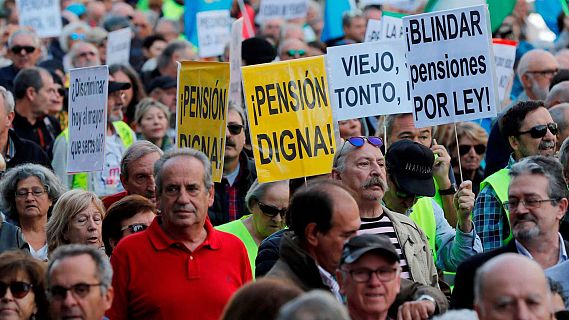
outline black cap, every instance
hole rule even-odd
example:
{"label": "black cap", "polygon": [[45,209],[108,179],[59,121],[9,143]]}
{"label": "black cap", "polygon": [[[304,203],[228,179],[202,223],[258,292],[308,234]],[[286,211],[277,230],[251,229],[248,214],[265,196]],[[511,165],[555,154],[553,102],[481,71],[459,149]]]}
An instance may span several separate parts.
{"label": "black cap", "polygon": [[158,88],[161,89],[165,89],[176,88],[177,86],[177,81],[176,79],[169,76],[161,76],[154,78],[149,84],[146,91],[149,93]]}
{"label": "black cap", "polygon": [[376,234],[364,234],[353,237],[344,244],[340,265],[349,264],[353,263],[366,253],[372,251],[376,251],[386,258],[393,262],[399,261],[399,256],[394,245],[392,244],[390,239],[386,235]]}
{"label": "black cap", "polygon": [[246,65],[253,65],[272,62],[277,56],[277,51],[275,47],[268,41],[262,38],[258,37],[253,37],[248,39],[247,39],[242,42],[242,47],[241,58],[245,61]]}
{"label": "black cap", "polygon": [[402,139],[392,144],[389,148],[386,155],[386,163],[388,172],[393,181],[397,186],[402,191],[408,194],[431,197],[435,195],[435,189],[433,177],[434,154],[430,149],[421,144],[406,139]]}
{"label": "black cap", "polygon": [[131,84],[127,82],[123,82],[109,81],[108,92],[109,93],[110,93],[121,90],[125,90],[131,88]]}

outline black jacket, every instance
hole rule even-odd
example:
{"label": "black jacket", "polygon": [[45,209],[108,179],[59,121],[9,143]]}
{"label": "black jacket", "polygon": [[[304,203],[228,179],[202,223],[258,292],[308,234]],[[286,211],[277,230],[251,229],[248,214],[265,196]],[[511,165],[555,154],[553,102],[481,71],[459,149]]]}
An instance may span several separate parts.
{"label": "black jacket", "polygon": [[32,163],[41,165],[50,169],[52,169],[51,163],[47,155],[41,148],[41,147],[32,141],[20,138],[11,128],[9,131],[9,138],[13,141],[15,148],[15,154],[13,158],[8,161],[7,160],[6,169],[12,168],[20,164],[28,163]]}
{"label": "black jacket", "polygon": [[[455,284],[451,298],[451,309],[473,309],[474,295],[474,279],[477,269],[491,259],[504,253],[518,253],[514,239],[506,245],[487,252],[481,253],[471,257],[461,263],[457,269],[455,280]],[[569,248],[569,242],[565,241],[566,248]]]}
{"label": "black jacket", "polygon": [[[240,156],[240,171],[234,185],[237,187],[237,219],[250,213],[247,209],[245,203],[245,195],[257,177],[254,161],[246,156],[243,151]],[[222,182],[214,184],[215,196],[213,205],[209,208],[208,213],[211,223],[215,226],[229,222],[229,196],[226,190],[229,185],[226,179],[222,179]]]}
{"label": "black jacket", "polygon": [[12,125],[13,128],[20,138],[26,139],[34,142],[42,148],[47,153],[48,157],[52,158],[51,154],[53,145],[57,137],[62,131],[59,122],[54,117],[47,115],[37,120],[35,124],[32,125],[26,118],[15,112],[15,116]]}
{"label": "black jacket", "polygon": [[261,277],[267,274],[271,268],[272,268],[279,258],[279,249],[281,240],[285,231],[289,229],[283,229],[272,234],[268,237],[263,240],[260,245],[258,249],[258,253],[255,262],[255,278]]}

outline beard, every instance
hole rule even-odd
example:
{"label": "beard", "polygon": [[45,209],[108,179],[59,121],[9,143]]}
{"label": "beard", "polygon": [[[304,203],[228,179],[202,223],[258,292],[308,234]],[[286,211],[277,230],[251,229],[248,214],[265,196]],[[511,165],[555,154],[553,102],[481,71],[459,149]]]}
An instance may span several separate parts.
{"label": "beard", "polygon": [[[518,218],[513,226],[513,230],[512,232],[515,238],[519,240],[526,241],[534,239],[541,234],[537,224],[537,220],[532,214],[527,214],[522,217]],[[527,221],[535,223],[532,227],[528,228],[517,228],[519,224],[523,222],[528,222]]]}
{"label": "beard", "polygon": [[546,99],[549,92],[550,91],[546,88],[542,88],[534,81],[533,83],[532,81],[531,92],[535,95],[535,99],[538,100],[544,100]]}

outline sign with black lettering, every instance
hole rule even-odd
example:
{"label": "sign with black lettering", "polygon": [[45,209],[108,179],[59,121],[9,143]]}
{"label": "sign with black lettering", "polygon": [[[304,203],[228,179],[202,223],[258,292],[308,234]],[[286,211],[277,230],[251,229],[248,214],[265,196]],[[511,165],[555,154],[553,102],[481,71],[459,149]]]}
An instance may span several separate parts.
{"label": "sign with black lettering", "polygon": [[408,72],[405,65],[405,43],[401,41],[377,41],[341,46],[330,47],[327,51],[327,71],[329,78],[329,90],[334,111],[334,117],[336,121],[379,115],[399,113],[408,113],[412,111],[408,81]]}
{"label": "sign with black lettering", "polygon": [[496,116],[496,107],[498,103],[495,84],[494,57],[493,55],[488,11],[486,5],[470,7],[403,17],[406,34],[407,60],[411,84],[411,95],[415,126],[423,127]]}
{"label": "sign with black lettering", "polygon": [[495,60],[498,92],[500,101],[509,100],[509,96],[512,88],[514,75],[514,70],[513,70],[517,45],[517,42],[512,40],[498,39],[493,39],[493,48]]}
{"label": "sign with black lettering", "polygon": [[266,64],[242,67],[244,95],[247,106],[251,139],[259,182],[267,182],[330,173],[334,154],[336,147],[332,114],[328,93],[328,86],[324,60],[324,56],[320,56]]}
{"label": "sign with black lettering", "polygon": [[17,0],[16,2],[19,18],[19,25],[22,26],[31,27],[37,34],[41,38],[55,37],[60,35],[62,30],[62,23],[61,16],[60,1],[56,0]]}
{"label": "sign with black lettering", "polygon": [[273,18],[282,18],[286,20],[296,19],[301,18],[305,18],[308,8],[308,0],[261,0],[259,7],[259,13],[255,20],[261,22]]}
{"label": "sign with black lettering", "polygon": [[381,20],[382,24],[381,31],[381,39],[386,40],[400,40],[404,38],[404,34],[403,22],[401,18],[390,16],[384,14]]}
{"label": "sign with black lettering", "polygon": [[74,69],[70,70],[70,83],[68,104],[69,116],[68,130],[67,169],[68,173],[99,171],[103,170],[105,141],[107,126],[107,116],[108,66],[102,66]]}
{"label": "sign with black lettering", "polygon": [[226,117],[227,113],[230,70],[229,63],[212,62],[181,61],[178,66],[177,119],[177,147],[186,147],[200,150],[210,158],[212,169],[212,181],[221,182],[223,170],[226,130],[227,121]]}
{"label": "sign with black lettering", "polygon": [[365,38],[365,42],[370,42],[377,41],[381,40],[381,26],[382,22],[381,20],[369,19],[367,22]]}
{"label": "sign with black lettering", "polygon": [[106,65],[118,64],[122,64],[129,65],[130,50],[132,34],[130,28],[124,28],[109,33],[108,38],[106,50]]}

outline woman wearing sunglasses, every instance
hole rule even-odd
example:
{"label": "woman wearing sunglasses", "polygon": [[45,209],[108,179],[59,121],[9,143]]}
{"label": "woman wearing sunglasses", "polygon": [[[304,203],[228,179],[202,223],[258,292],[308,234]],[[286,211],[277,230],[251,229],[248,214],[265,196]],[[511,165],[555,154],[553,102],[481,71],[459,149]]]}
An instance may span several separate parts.
{"label": "woman wearing sunglasses", "polygon": [[45,269],[43,265],[24,251],[9,251],[4,253],[0,254],[0,320],[17,319],[21,320],[34,319],[49,319],[47,312],[47,301],[45,293]]}
{"label": "woman wearing sunglasses", "polygon": [[[455,142],[449,144],[449,150],[452,159],[451,163],[453,166],[455,177],[457,180],[457,185],[461,184],[460,178],[459,163],[457,156],[460,156],[460,165],[462,169],[462,173],[463,179],[472,181],[473,191],[477,196],[480,185],[484,177],[484,171],[481,164],[485,154],[488,138],[486,131],[482,127],[475,123],[469,122],[461,122],[456,124],[456,131],[458,138],[458,150]],[[454,137],[454,133],[451,135]]]}
{"label": "woman wearing sunglasses", "polygon": [[216,227],[216,229],[233,234],[242,240],[247,250],[253,275],[255,274],[255,261],[260,243],[268,236],[284,228],[285,224],[285,216],[289,201],[289,184],[288,180],[266,183],[260,183],[256,179],[247,192],[245,199],[245,203],[248,209],[252,214],[244,216],[240,219]]}

